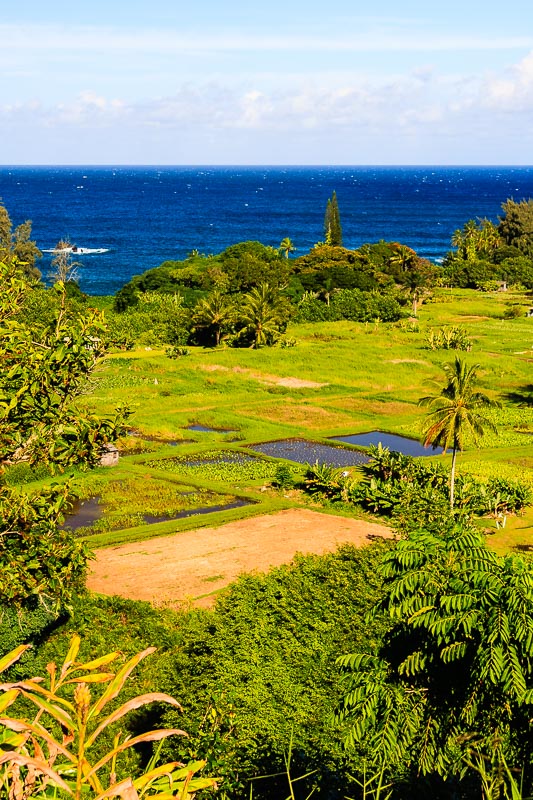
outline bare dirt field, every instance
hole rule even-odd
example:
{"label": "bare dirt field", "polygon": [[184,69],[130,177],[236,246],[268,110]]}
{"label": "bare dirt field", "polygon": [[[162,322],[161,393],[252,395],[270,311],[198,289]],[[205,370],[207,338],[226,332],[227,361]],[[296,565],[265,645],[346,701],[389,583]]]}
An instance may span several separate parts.
{"label": "bare dirt field", "polygon": [[391,538],[392,532],[385,526],[364,521],[329,515],[306,509],[290,509],[275,513],[229,523],[221,527],[197,529],[145,541],[97,550],[88,581],[88,587],[93,591],[109,595],[117,594],[132,599],[147,600],[157,604],[208,606],[213,604],[216,593],[242,573],[261,572],[290,561],[296,553],[322,553],[334,550],[344,542],[363,547],[377,537]]}

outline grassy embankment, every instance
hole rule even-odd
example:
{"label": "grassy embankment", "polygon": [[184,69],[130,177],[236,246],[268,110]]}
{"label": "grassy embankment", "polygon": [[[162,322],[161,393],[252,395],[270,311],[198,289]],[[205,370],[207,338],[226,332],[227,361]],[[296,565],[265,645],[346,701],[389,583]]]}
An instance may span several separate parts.
{"label": "grassy embankment", "polygon": [[[479,449],[473,447],[460,456],[459,468],[484,477],[492,473],[533,482],[533,407],[532,402],[533,320],[524,318],[504,320],[505,303],[519,300],[529,305],[524,297],[442,289],[434,302],[421,306],[417,326],[408,321],[394,324],[320,323],[290,326],[287,334],[297,340],[296,347],[257,350],[190,348],[190,355],[171,361],[162,350],[141,349],[110,355],[97,373],[88,403],[100,412],[111,412],[118,402],[128,402],[135,412],[132,423],[139,435],[123,443],[126,448],[138,448],[141,443],[153,452],[122,457],[120,470],[100,470],[82,478],[82,493],[89,495],[109,481],[122,481],[111,490],[116,517],[123,486],[123,515],[139,512],[143,497],[153,505],[159,490],[161,497],[156,513],[169,513],[176,504],[167,499],[169,480],[199,494],[208,490],[256,501],[253,505],[148,526],[142,524],[114,530],[103,530],[90,536],[93,546],[129,541],[232,520],[308,502],[301,496],[263,490],[275,473],[274,461],[257,462],[256,468],[238,470],[213,466],[191,470],[177,463],[170,474],[146,462],[228,448],[235,450],[255,442],[295,437],[324,441],[327,437],[377,429],[419,438],[425,412],[416,405],[421,396],[440,390],[444,381],[441,365],[453,359],[456,352],[427,350],[425,336],[430,329],[454,325],[463,327],[473,341],[471,352],[459,354],[470,363],[478,363],[479,388],[504,405],[492,414],[499,434],[486,434]],[[483,527],[491,531],[490,542],[500,552],[533,545],[533,510],[522,516],[508,519],[505,528],[497,530],[495,520],[483,520]],[[234,432],[192,432],[185,429],[194,422]],[[194,440],[174,447],[164,442]],[[143,436],[164,440],[160,442],[142,440]]]}

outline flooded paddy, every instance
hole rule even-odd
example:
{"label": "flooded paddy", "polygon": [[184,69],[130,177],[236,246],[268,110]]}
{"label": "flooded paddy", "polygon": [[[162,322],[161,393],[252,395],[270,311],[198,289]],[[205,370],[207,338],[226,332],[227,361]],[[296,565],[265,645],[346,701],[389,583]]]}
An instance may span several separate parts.
{"label": "flooded paddy", "polygon": [[250,448],[257,452],[276,458],[281,458],[297,462],[302,464],[319,462],[328,464],[335,467],[356,466],[369,462],[369,458],[366,454],[340,447],[328,445],[305,439],[286,439],[250,445]]}
{"label": "flooded paddy", "polygon": [[384,448],[401,453],[405,455],[416,457],[437,455],[442,453],[442,448],[424,447],[418,440],[396,434],[392,434],[379,431],[371,431],[366,433],[341,436],[329,437],[332,441],[336,441],[350,444],[361,447],[378,446],[380,443]]}

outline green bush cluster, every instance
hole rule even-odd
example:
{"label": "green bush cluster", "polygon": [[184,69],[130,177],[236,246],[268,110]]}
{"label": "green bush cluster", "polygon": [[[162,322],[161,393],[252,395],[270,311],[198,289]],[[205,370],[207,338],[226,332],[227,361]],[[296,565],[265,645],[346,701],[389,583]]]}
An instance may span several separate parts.
{"label": "green bush cluster", "polygon": [[[411,530],[425,523],[433,523],[449,515],[449,473],[443,464],[425,461],[377,446],[369,449],[371,461],[361,466],[362,477],[356,481],[342,470],[318,464],[308,466],[303,485],[309,493],[321,496],[332,502],[340,502],[358,505],[368,511],[393,518],[396,525],[402,531]],[[482,516],[490,513],[500,515],[519,513],[533,502],[533,491],[527,484],[502,477],[491,478],[484,482],[468,474],[459,474],[456,478],[455,508],[464,514]]]}
{"label": "green bush cluster", "polygon": [[437,330],[430,330],[426,337],[426,341],[428,349],[433,350],[456,350],[469,351],[472,346],[472,342],[465,330],[457,326],[451,327],[443,327]]}
{"label": "green bush cluster", "polygon": [[399,320],[402,315],[402,310],[397,300],[391,295],[366,292],[356,289],[339,289],[332,293],[329,304],[325,303],[315,296],[306,296],[299,303],[295,317],[296,321],[305,322],[349,320],[364,322],[378,319],[385,322],[391,322]]}

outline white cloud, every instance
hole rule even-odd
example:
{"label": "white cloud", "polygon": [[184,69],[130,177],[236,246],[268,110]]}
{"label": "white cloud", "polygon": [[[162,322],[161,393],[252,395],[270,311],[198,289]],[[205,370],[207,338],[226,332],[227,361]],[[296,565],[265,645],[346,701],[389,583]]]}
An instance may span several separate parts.
{"label": "white cloud", "polygon": [[[181,87],[172,95],[138,102],[110,99],[91,91],[83,91],[71,102],[64,101],[48,106],[34,103],[5,106],[0,111],[4,123],[32,115],[48,127],[61,126],[110,126],[125,122],[136,127],[162,127],[186,130],[196,127],[213,130],[235,129],[297,132],[302,128],[309,130],[392,129],[399,133],[416,125],[435,125],[454,112],[448,98],[451,88],[437,77],[425,74],[423,81],[417,74],[396,77],[382,83],[369,80],[330,88],[312,83],[295,87],[267,91],[249,87],[231,88],[212,83],[199,86],[188,84]],[[451,97],[456,97],[456,87],[452,87]],[[462,111],[457,104],[456,114]]]}
{"label": "white cloud", "polygon": [[482,86],[482,92],[484,104],[495,111],[508,111],[515,112],[533,111],[533,50],[524,59],[507,71],[504,75],[488,78]]}
{"label": "white cloud", "polygon": [[[533,51],[514,66],[498,75],[443,75],[428,66],[384,79],[344,75],[331,85],[315,78],[267,88],[256,83],[253,77],[231,86],[221,82],[181,83],[169,94],[132,101],[88,89],[55,103],[43,103],[36,100],[0,105],[0,120],[6,141],[9,135],[15,143],[17,130],[42,131],[45,138],[72,142],[73,151],[77,141],[126,138],[140,147],[155,147],[157,142],[174,142],[188,142],[186,153],[199,152],[193,161],[207,163],[201,148],[216,142],[217,163],[224,163],[224,152],[233,164],[239,156],[238,143],[245,141],[251,153],[256,142],[255,164],[265,160],[265,144],[271,143],[272,151],[290,154],[276,157],[278,163],[297,163],[300,142],[303,163],[319,163],[324,141],[339,145],[339,154],[357,145],[357,152],[377,150],[381,141],[381,152],[388,152],[385,161],[401,163],[402,153],[439,162],[438,149],[448,143],[455,148],[450,163],[473,163],[472,154],[480,153],[478,162],[502,163],[505,152],[523,163],[531,159],[509,151],[509,112],[533,115]],[[531,147],[533,126],[522,124],[518,129],[523,154]],[[135,151],[135,160],[157,162],[157,154],[144,157]],[[85,162],[82,150],[77,161]]]}

